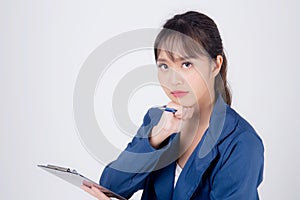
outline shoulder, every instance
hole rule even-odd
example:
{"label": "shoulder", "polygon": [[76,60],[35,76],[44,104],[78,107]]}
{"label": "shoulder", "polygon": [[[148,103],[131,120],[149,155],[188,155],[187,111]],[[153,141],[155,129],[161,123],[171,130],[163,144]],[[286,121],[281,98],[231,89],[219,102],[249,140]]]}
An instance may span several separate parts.
{"label": "shoulder", "polygon": [[264,149],[263,141],[257,132],[249,122],[232,108],[228,106],[226,113],[226,118],[224,126],[233,126],[231,132],[225,133],[226,137],[219,143],[219,149],[221,153],[225,154],[225,158],[233,153],[242,156],[246,156],[249,158],[253,157],[253,159],[257,157],[263,157]]}
{"label": "shoulder", "polygon": [[233,123],[234,127],[232,132],[228,135],[231,135],[234,140],[238,142],[239,141],[241,142],[246,140],[247,141],[255,143],[261,143],[262,145],[262,139],[252,125],[234,109],[228,106],[226,112],[226,118],[232,119],[230,120],[225,120],[225,124],[227,121],[227,125],[226,123],[225,126],[230,126],[228,123]]}

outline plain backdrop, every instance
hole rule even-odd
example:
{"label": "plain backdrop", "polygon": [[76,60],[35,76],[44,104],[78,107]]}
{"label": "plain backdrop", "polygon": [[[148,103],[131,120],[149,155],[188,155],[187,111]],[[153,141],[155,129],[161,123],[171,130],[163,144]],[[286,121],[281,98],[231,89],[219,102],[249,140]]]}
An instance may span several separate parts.
{"label": "plain backdrop", "polygon": [[[97,182],[104,166],[95,160],[84,148],[77,133],[73,117],[73,92],[77,76],[83,63],[91,52],[103,42],[120,33],[141,28],[159,28],[169,18],[176,14],[191,10],[203,12],[213,18],[218,26],[223,40],[229,63],[228,68],[228,77],[233,95],[232,107],[252,124],[263,140],[265,147],[265,163],[264,180],[259,189],[261,199],[279,200],[284,199],[300,199],[298,181],[300,177],[299,145],[300,81],[299,77],[300,17],[300,2],[295,0],[255,0],[249,1],[229,0],[225,1],[207,0],[165,1],[159,0],[145,1],[129,0],[131,1],[59,0],[46,1],[30,0],[26,1],[16,0],[5,1],[1,0],[0,5],[0,141],[0,199],[42,199],[46,200],[59,199],[94,199],[79,189],[39,169],[35,165],[49,163],[73,167]],[[157,98],[147,98],[148,91],[154,92],[152,87],[145,87],[134,94],[129,102],[128,111],[135,124],[140,124],[148,106],[160,102],[165,102],[166,98],[162,92],[158,92]],[[138,193],[131,199],[139,199]],[[108,125],[115,128],[114,122]]]}

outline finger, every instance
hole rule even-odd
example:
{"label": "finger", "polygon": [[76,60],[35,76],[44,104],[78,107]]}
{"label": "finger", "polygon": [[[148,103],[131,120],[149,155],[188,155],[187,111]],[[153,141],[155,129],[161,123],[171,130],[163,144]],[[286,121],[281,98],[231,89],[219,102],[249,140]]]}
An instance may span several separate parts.
{"label": "finger", "polygon": [[174,114],[173,112],[173,117],[179,118],[179,120],[182,116],[182,106],[180,106],[180,105],[175,103],[171,101],[171,103],[170,101],[167,105],[167,107],[173,108],[177,110]]}
{"label": "finger", "polygon": [[86,192],[97,198],[97,196],[93,190],[89,187],[83,185],[79,187],[84,190]]}
{"label": "finger", "polygon": [[178,126],[176,126],[174,131],[177,132],[181,131],[184,125],[184,121],[181,119],[174,118],[179,121],[175,124]]}
{"label": "finger", "polygon": [[187,119],[193,118],[192,117],[194,113],[194,108],[193,107],[189,107],[187,110]]}
{"label": "finger", "polygon": [[190,119],[193,114],[193,108],[191,107],[182,107],[182,111],[181,118],[182,120],[186,120]]}
{"label": "finger", "polygon": [[179,118],[177,119],[182,119],[183,115],[183,110],[184,109],[180,108],[174,113],[174,117]]}
{"label": "finger", "polygon": [[179,118],[177,119],[181,119],[183,116],[183,107],[181,106],[179,106],[175,109],[178,110],[174,113],[174,117]]}
{"label": "finger", "polygon": [[97,188],[92,186],[91,190],[92,188],[92,190],[96,195],[99,200],[110,200],[110,198],[108,197],[102,192]]}
{"label": "finger", "polygon": [[183,107],[182,112],[182,119],[184,120],[188,119],[189,113],[189,108],[187,107]]}

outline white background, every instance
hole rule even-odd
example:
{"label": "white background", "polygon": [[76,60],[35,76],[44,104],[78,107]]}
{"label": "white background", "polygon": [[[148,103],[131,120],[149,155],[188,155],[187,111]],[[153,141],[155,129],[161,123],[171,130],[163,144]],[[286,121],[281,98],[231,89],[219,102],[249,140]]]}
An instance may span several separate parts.
{"label": "white background", "polygon": [[[45,199],[94,199],[81,190],[37,168],[36,165],[50,163],[73,167],[90,178],[97,181],[103,168],[83,147],[78,136],[73,118],[73,89],[81,66],[90,53],[103,42],[120,33],[140,28],[158,28],[169,18],[176,14],[191,10],[202,11],[214,19],[220,29],[229,62],[228,80],[233,92],[233,107],[253,125],[264,141],[265,149],[265,166],[264,181],[259,188],[261,199],[270,199],[275,200],[300,198],[298,181],[300,177],[299,144],[300,82],[299,76],[300,16],[300,1],[287,0],[243,1],[236,0],[218,1],[214,0],[182,1],[97,1],[87,0],[76,1],[58,0],[46,1],[30,0],[26,1],[16,0],[2,1],[0,3],[0,92],[0,199]],[[145,111],[151,102],[151,98],[143,102],[142,89],[133,96],[129,104],[129,112],[136,124],[140,124]],[[164,101],[166,97],[159,90],[157,99]],[[144,90],[155,91],[148,87]]]}

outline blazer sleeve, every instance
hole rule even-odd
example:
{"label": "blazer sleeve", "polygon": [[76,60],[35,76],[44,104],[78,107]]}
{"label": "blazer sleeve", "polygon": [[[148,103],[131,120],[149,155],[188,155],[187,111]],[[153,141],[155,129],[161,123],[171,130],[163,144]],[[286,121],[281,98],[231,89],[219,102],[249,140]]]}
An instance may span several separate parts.
{"label": "blazer sleeve", "polygon": [[162,112],[161,110],[154,108],[150,108],[144,117],[143,122],[137,133],[130,143],[128,144],[126,148],[119,156],[116,160],[107,165],[102,173],[99,184],[122,196],[126,198],[130,198],[135,192],[143,188],[145,184],[146,180],[150,173],[155,167],[158,161],[164,150],[164,148],[158,150],[152,147],[150,143],[148,138],[149,134],[154,126],[159,122]]}
{"label": "blazer sleeve", "polygon": [[217,173],[215,177],[212,185],[212,189],[210,195],[210,199],[215,200],[235,200],[239,199],[248,200],[252,200],[259,199],[257,188],[262,181],[264,160],[264,148],[262,142],[258,136],[254,133],[248,132],[244,132],[237,138],[229,150],[228,149],[229,154],[223,161],[222,165],[220,169]]}

